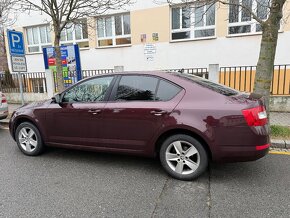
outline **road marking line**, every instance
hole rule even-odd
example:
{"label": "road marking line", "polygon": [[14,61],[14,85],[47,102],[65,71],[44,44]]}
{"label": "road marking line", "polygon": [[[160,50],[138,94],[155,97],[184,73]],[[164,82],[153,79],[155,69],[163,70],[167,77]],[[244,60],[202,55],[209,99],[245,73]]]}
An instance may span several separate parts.
{"label": "road marking line", "polygon": [[273,154],[284,155],[290,155],[290,152],[282,151],[269,151],[269,154]]}

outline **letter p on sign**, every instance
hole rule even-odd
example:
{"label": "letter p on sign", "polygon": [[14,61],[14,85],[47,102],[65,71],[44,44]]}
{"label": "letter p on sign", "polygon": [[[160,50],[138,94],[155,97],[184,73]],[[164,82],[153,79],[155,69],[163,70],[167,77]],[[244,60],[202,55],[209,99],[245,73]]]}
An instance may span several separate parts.
{"label": "letter p on sign", "polygon": [[11,34],[11,40],[12,38],[11,42],[12,40],[12,46],[15,47],[16,47],[16,44],[19,43],[20,43],[20,39],[19,35],[18,35],[14,33]]}

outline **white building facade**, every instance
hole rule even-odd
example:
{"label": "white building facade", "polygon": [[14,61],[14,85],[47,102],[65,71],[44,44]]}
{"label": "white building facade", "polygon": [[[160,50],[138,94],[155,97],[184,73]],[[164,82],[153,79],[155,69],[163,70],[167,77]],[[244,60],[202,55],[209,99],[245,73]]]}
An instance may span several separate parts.
{"label": "white building facade", "polygon": [[[256,65],[259,53],[261,37],[260,27],[252,17],[237,8],[217,4],[213,7],[205,6],[192,9],[184,5],[157,4],[148,0],[139,0],[134,4],[130,5],[126,10],[111,12],[102,16],[88,18],[81,20],[79,24],[69,26],[62,32],[62,45],[79,44],[82,70],[112,69],[116,66],[124,66],[125,70],[131,71],[138,70],[151,70],[174,69],[201,67],[206,67],[210,64],[218,64],[222,66],[245,66]],[[30,14],[19,14],[18,19],[12,28],[24,32],[28,72],[44,72],[44,65],[42,48],[52,46],[53,38],[53,33],[49,22],[49,18],[39,12],[30,12]],[[290,64],[290,20],[285,19],[290,15],[290,2],[286,2],[284,9],[284,18],[281,24],[278,42],[275,64]],[[266,19],[266,12],[264,8],[253,5],[259,18]],[[9,67],[11,68],[9,56]]]}

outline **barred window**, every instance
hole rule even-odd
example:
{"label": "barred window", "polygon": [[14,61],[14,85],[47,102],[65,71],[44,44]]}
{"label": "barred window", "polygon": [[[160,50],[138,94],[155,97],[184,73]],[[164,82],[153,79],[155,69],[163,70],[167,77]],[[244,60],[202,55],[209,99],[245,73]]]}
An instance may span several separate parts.
{"label": "barred window", "polygon": [[61,35],[61,45],[69,45],[78,44],[80,48],[90,47],[89,46],[88,31],[87,20],[85,19],[83,19],[78,22],[74,24],[67,24],[65,28],[62,30]]}
{"label": "barred window", "polygon": [[27,27],[26,30],[27,40],[28,44],[27,49],[28,47],[28,53],[42,52],[42,48],[51,46],[52,45],[51,40],[51,30],[49,25],[40,25],[42,26]]}
{"label": "barred window", "polygon": [[130,20],[130,16],[129,12],[124,14],[117,14],[119,15],[101,17],[97,19],[97,25],[98,47],[108,47],[112,46],[129,45],[131,44],[131,33]]}
{"label": "barred window", "polygon": [[215,36],[215,5],[213,4],[207,5],[204,4],[200,5],[195,5],[191,7],[189,6],[181,6],[175,7],[171,9],[171,40],[175,41],[176,40],[203,38],[211,37]]}
{"label": "barred window", "polygon": [[[249,11],[237,5],[230,5],[229,8],[229,20],[228,33],[229,35],[240,34],[253,33],[262,31],[261,26],[253,17]],[[268,0],[230,0],[230,3],[236,4],[240,4],[248,8],[257,15],[257,17],[263,20],[267,19],[269,11],[269,7],[270,1]]]}

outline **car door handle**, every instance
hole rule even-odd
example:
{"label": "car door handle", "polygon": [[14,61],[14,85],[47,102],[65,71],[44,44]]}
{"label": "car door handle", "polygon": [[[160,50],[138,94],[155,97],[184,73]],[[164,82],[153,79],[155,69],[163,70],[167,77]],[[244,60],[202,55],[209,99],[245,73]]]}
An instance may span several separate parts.
{"label": "car door handle", "polygon": [[124,110],[123,108],[114,108],[113,111],[113,113],[118,113]]}
{"label": "car door handle", "polygon": [[100,113],[101,111],[101,109],[91,109],[87,112],[94,114],[95,115]]}
{"label": "car door handle", "polygon": [[168,113],[167,111],[161,110],[154,110],[150,112],[152,114],[156,116],[160,116]]}

